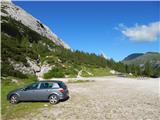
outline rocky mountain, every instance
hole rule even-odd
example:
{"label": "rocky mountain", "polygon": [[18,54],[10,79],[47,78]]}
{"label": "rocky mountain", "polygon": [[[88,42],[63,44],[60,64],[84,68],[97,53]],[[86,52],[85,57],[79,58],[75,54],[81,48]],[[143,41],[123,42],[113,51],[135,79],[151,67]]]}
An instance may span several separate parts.
{"label": "rocky mountain", "polygon": [[63,41],[55,34],[48,28],[50,27],[48,27],[39,20],[34,17],[30,14],[26,12],[26,11],[12,3],[13,2],[1,2],[1,16],[7,17],[11,17],[13,19],[20,22],[24,25],[28,27],[32,30],[37,32],[39,34],[45,37],[46,37],[51,40],[57,45],[62,46],[65,48],[70,49],[69,45],[68,45]]}
{"label": "rocky mountain", "polygon": [[[113,60],[107,59],[105,54],[102,51],[102,55],[98,55],[94,53],[88,53],[81,51],[75,50],[71,50],[70,47],[61,40],[53,33],[51,31],[48,27],[19,7],[9,2],[2,2],[1,5],[1,65],[1,74],[4,78],[9,76],[13,77],[22,78],[26,78],[30,76],[36,76],[40,79],[41,78],[49,79],[55,77],[64,77],[97,76],[103,76],[113,74],[110,70],[119,72],[124,73],[132,73],[136,75],[138,69],[128,65],[127,67],[121,62],[116,62]],[[139,65],[144,64],[148,60],[156,66],[159,67],[160,58],[158,53],[149,53],[145,54],[132,55],[126,58],[123,62],[127,64],[137,64]],[[131,70],[125,68],[133,68]],[[156,70],[159,71],[159,69]]]}
{"label": "rocky mountain", "polygon": [[148,52],[146,53],[135,53],[130,55],[125,58],[124,57],[123,63],[128,64],[132,64],[141,66],[145,66],[143,65],[148,62],[149,63],[154,67],[160,67],[160,53],[156,52]]}
{"label": "rocky mountain", "polygon": [[1,66],[1,73],[2,77],[8,77],[8,76],[20,78],[26,78],[31,75],[35,76],[36,75],[39,79],[57,77],[76,77],[81,70],[82,72],[81,76],[89,76],[96,75],[100,73],[100,75],[104,75],[109,74],[109,69],[107,65],[108,63],[106,59],[102,56],[97,55],[93,53],[86,53],[82,51],[75,50],[71,50],[69,46],[62,41],[53,33],[49,29],[49,28],[42,23],[37,19],[32,16],[19,7],[9,2],[2,2],[1,13],[1,53],[2,57]]}
{"label": "rocky mountain", "polygon": [[11,76],[20,77],[22,78],[29,74],[43,76],[43,74],[49,71],[53,66],[52,66],[45,62],[46,56],[50,55],[52,51],[52,53],[57,49],[71,50],[70,49],[70,47],[60,39],[45,25],[40,21],[28,13],[26,11],[15,5],[11,2],[6,1],[2,1],[1,4],[1,40],[2,66],[1,65],[2,72],[2,76]]}

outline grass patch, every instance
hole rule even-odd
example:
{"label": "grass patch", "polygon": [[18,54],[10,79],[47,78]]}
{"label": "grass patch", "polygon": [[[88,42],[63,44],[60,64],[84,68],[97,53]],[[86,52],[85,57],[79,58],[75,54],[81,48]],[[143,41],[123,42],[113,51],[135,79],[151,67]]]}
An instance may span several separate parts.
{"label": "grass patch", "polygon": [[[97,76],[106,76],[111,75],[110,70],[107,66],[106,68],[83,68],[82,75],[80,76],[85,77],[91,77],[94,76],[92,77]],[[89,73],[90,73],[90,74],[89,75]]]}
{"label": "grass patch", "polygon": [[[30,112],[35,112],[37,109],[38,108],[42,107],[44,104],[43,102],[24,102],[14,105],[10,104],[7,100],[6,98],[8,93],[13,90],[19,88],[21,88],[37,80],[36,77],[32,76],[31,76],[27,79],[19,79],[11,77],[4,78],[2,79],[1,88],[1,103],[2,111],[1,109],[2,118],[3,120],[7,120],[11,119],[20,118],[27,114],[32,113]],[[10,81],[13,79],[15,79],[19,82],[18,83],[14,83]]]}
{"label": "grass patch", "polygon": [[72,79],[68,80],[68,83],[85,83],[90,82],[94,82],[94,80],[79,80]]}
{"label": "grass patch", "polygon": [[137,78],[141,76],[138,76],[126,74],[126,77],[129,78]]}

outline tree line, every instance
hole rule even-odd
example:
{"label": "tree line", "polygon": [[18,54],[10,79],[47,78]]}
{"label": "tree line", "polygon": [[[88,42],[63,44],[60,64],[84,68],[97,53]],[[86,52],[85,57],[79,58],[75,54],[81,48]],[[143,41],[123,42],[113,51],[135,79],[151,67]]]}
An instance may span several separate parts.
{"label": "tree line", "polygon": [[57,56],[63,61],[61,62],[67,62],[74,63],[80,65],[84,65],[97,67],[101,67],[105,68],[106,66],[116,71],[123,73],[127,73],[127,74],[131,73],[135,76],[143,76],[152,77],[156,77],[160,76],[160,68],[156,68],[152,66],[149,62],[145,63],[144,64],[142,67],[133,64],[129,65],[125,64],[122,62],[116,62],[112,59],[106,59],[102,56],[101,55],[97,55],[94,53],[87,53],[82,51],[76,50],[67,50],[63,48],[59,47],[61,48],[56,49],[54,53]]}

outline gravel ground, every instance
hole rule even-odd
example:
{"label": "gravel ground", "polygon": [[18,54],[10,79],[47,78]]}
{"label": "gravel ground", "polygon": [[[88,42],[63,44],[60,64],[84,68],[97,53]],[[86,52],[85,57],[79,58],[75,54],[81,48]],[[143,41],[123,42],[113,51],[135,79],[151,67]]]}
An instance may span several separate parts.
{"label": "gravel ground", "polygon": [[137,79],[126,78],[118,77],[100,77],[96,78],[87,78],[90,80],[95,80],[94,82],[80,83],[73,83],[68,85],[70,92],[70,99],[64,102],[60,102],[59,104],[53,106],[49,105],[42,108],[38,110],[38,115],[36,111],[36,113],[31,113],[30,115],[26,115],[22,120],[160,120],[159,115],[160,117],[160,107],[159,96],[160,91],[159,87],[160,83],[160,79],[137,78]]}

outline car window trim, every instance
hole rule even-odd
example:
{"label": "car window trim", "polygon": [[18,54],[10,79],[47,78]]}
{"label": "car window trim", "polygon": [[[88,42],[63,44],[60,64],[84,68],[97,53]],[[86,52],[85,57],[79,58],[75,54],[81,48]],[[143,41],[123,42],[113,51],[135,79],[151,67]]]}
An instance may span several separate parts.
{"label": "car window trim", "polygon": [[[40,90],[43,89],[53,89],[53,86],[54,82],[40,82],[39,88]],[[52,87],[50,88],[40,88],[42,83],[52,83]]]}
{"label": "car window trim", "polygon": [[37,88],[31,89],[26,89],[29,90],[38,90],[40,86],[39,87],[40,83],[38,82],[34,82],[36,83],[33,83],[27,86],[26,88],[34,84],[38,84]]}

